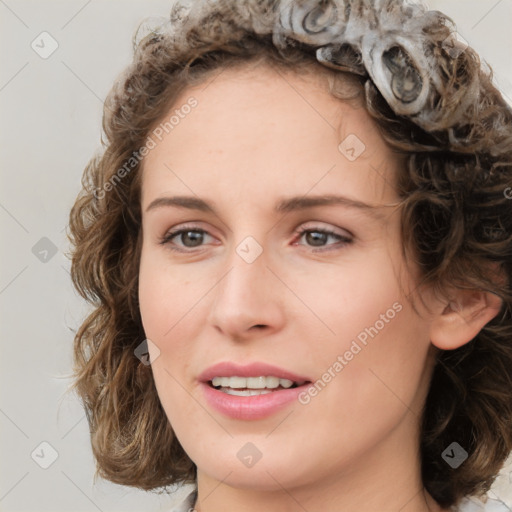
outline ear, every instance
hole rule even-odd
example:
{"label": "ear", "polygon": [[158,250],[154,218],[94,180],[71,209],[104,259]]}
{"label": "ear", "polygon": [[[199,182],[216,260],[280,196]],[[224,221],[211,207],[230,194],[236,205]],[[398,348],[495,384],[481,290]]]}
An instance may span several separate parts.
{"label": "ear", "polygon": [[455,290],[451,300],[444,303],[435,314],[430,326],[430,337],[432,344],[441,349],[446,350],[456,349],[472,340],[488,322],[498,314],[502,305],[502,299],[490,292],[471,290]]}

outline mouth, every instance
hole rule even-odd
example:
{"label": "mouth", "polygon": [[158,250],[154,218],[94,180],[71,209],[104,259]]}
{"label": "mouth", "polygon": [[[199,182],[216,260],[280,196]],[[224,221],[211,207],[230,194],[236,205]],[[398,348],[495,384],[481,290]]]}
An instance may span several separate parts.
{"label": "mouth", "polygon": [[207,382],[210,387],[229,395],[238,396],[255,396],[273,393],[284,390],[297,388],[310,382],[305,380],[297,381],[281,378],[272,375],[270,376],[244,377],[238,376],[217,376]]}
{"label": "mouth", "polygon": [[270,416],[296,403],[300,394],[313,383],[309,377],[297,374],[287,369],[263,362],[253,362],[249,364],[242,365],[229,361],[225,361],[216,364],[203,371],[198,377],[205,402],[213,410],[225,416],[238,420],[259,420]]}

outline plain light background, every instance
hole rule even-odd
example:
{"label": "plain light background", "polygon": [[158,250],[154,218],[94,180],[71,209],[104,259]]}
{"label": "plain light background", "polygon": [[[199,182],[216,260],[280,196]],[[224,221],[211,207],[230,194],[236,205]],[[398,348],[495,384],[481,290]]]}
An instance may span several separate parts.
{"label": "plain light background", "polygon": [[[171,498],[116,485],[100,480],[93,486],[94,464],[85,414],[74,395],[65,393],[70,381],[64,377],[71,372],[73,334],[88,308],[73,290],[69,275],[68,245],[66,231],[69,211],[80,188],[80,180],[84,166],[100,144],[102,102],[116,77],[131,60],[131,39],[140,21],[147,17],[168,15],[172,0],[43,0],[0,0],[0,132],[1,150],[0,225],[2,230],[0,285],[0,334],[1,338],[0,407],[0,511],[65,512],[163,510],[170,508]],[[462,37],[493,67],[497,84],[512,105],[512,0],[429,0],[426,5],[452,16]],[[512,508],[512,468],[509,464],[503,471],[489,495],[500,498]],[[45,60],[30,46],[46,36],[46,49],[50,48],[50,39],[41,32],[48,32],[59,47]],[[57,457],[46,470],[39,466],[51,463],[56,453]]]}

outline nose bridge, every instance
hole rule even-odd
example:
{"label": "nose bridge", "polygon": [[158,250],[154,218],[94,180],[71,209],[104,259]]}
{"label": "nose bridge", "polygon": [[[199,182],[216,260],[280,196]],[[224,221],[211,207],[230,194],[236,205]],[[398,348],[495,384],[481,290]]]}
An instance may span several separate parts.
{"label": "nose bridge", "polygon": [[211,322],[227,334],[234,336],[241,336],[254,325],[263,325],[275,327],[282,321],[282,312],[280,308],[279,293],[276,289],[276,279],[267,267],[268,255],[261,245],[252,237],[246,237],[233,249],[225,263],[228,271],[215,288],[215,298],[212,306],[210,318]]}
{"label": "nose bridge", "polygon": [[247,313],[257,306],[261,307],[266,291],[269,271],[266,266],[267,260],[267,255],[263,253],[262,247],[259,255],[256,254],[254,245],[243,241],[232,252],[228,260],[229,272],[219,285],[218,294],[218,298],[227,304],[232,304],[232,306],[239,310]]}

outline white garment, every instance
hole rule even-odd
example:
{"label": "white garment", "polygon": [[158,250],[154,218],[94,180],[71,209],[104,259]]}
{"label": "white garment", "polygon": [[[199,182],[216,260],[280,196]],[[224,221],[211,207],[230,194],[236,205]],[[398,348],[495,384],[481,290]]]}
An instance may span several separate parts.
{"label": "white garment", "polygon": [[453,512],[511,512],[511,509],[501,501],[496,499],[488,498],[485,504],[479,500],[475,498],[470,499],[466,497],[461,502],[458,508],[454,507],[452,508]]}
{"label": "white garment", "polygon": [[[461,502],[458,507],[452,507],[451,512],[511,512],[511,509],[502,502],[501,501],[489,498],[485,504],[475,498],[470,498],[466,497]],[[169,512],[193,512],[196,499],[196,485],[192,484],[188,484],[182,488],[184,489],[188,487],[189,491],[185,493],[185,497],[182,492],[173,507]]]}

